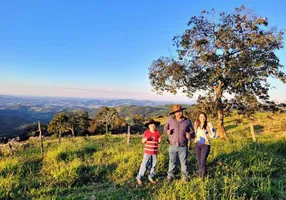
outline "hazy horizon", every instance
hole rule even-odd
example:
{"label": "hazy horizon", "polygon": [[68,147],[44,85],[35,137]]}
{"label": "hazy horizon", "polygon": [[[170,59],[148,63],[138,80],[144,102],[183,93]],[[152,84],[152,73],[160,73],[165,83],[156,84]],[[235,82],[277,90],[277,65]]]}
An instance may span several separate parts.
{"label": "hazy horizon", "polygon": [[18,98],[36,99],[40,98],[43,99],[68,100],[107,100],[111,101],[122,100],[128,100],[143,101],[147,101],[159,103],[164,103],[168,104],[169,103],[173,104],[177,103],[182,104],[187,104],[191,105],[195,102],[190,99],[188,101],[172,100],[168,101],[162,100],[155,100],[145,99],[127,98],[109,98],[91,97],[85,97],[59,96],[47,96],[41,95],[43,96],[35,95],[22,95],[16,94],[12,95],[8,94],[1,94],[0,92],[0,97],[2,96]]}

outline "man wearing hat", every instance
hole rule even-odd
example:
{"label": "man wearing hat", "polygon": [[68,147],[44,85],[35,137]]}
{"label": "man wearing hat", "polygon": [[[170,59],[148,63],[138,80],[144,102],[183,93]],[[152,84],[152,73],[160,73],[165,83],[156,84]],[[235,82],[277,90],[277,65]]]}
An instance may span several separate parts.
{"label": "man wearing hat", "polygon": [[164,132],[168,134],[169,146],[169,166],[167,180],[169,181],[173,179],[174,177],[174,170],[176,166],[176,161],[178,156],[179,157],[181,169],[181,177],[183,181],[187,181],[188,179],[187,159],[188,151],[188,141],[190,138],[190,136],[193,132],[193,125],[191,121],[187,118],[183,116],[183,110],[187,108],[182,108],[182,106],[177,104],[176,104],[172,106],[172,110],[169,115],[171,115],[168,120],[164,126]]}

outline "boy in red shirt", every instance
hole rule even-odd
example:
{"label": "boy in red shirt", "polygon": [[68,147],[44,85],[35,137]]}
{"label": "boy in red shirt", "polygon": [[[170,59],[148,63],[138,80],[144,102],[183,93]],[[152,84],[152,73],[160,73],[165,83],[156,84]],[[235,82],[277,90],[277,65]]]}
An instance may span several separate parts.
{"label": "boy in red shirt", "polygon": [[143,137],[142,142],[144,145],[144,155],[142,163],[138,174],[136,178],[139,185],[142,185],[142,181],[141,178],[143,177],[146,170],[148,161],[150,160],[151,170],[150,168],[150,173],[148,177],[148,179],[152,184],[156,184],[156,183],[153,178],[154,178],[155,174],[155,169],[157,160],[158,148],[158,144],[161,143],[162,138],[160,132],[156,130],[156,127],[160,125],[160,122],[154,121],[152,118],[149,122],[144,125],[144,126],[149,128],[149,130],[145,130]]}

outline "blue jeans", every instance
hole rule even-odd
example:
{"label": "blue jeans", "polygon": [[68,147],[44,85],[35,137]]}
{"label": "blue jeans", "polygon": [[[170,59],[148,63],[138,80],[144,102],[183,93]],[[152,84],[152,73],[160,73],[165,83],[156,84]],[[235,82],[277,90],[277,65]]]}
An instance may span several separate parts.
{"label": "blue jeans", "polygon": [[202,144],[195,143],[195,149],[197,160],[198,170],[198,174],[200,177],[204,177],[205,176],[207,172],[207,168],[206,164],[207,158],[210,152],[210,145]]}
{"label": "blue jeans", "polygon": [[155,175],[155,169],[157,161],[157,154],[145,154],[144,152],[143,160],[141,164],[139,172],[136,178],[139,179],[141,179],[143,177],[147,167],[148,162],[150,159],[150,173],[148,177],[149,179],[154,177]]}
{"label": "blue jeans", "polygon": [[168,177],[173,178],[174,178],[174,170],[176,166],[177,157],[179,157],[179,159],[181,167],[182,179],[187,179],[188,174],[187,161],[188,150],[187,146],[185,147],[179,147],[170,145],[169,148],[169,162]]}

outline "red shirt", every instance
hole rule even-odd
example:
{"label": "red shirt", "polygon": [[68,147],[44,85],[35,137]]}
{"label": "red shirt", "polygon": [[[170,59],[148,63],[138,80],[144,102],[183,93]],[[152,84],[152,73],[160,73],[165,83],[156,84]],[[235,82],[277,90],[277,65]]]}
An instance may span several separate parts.
{"label": "red shirt", "polygon": [[160,132],[156,130],[155,132],[151,132],[150,130],[145,130],[144,135],[143,137],[147,138],[147,140],[144,145],[144,153],[149,154],[158,154],[158,144],[159,138],[161,141],[161,136]]}

